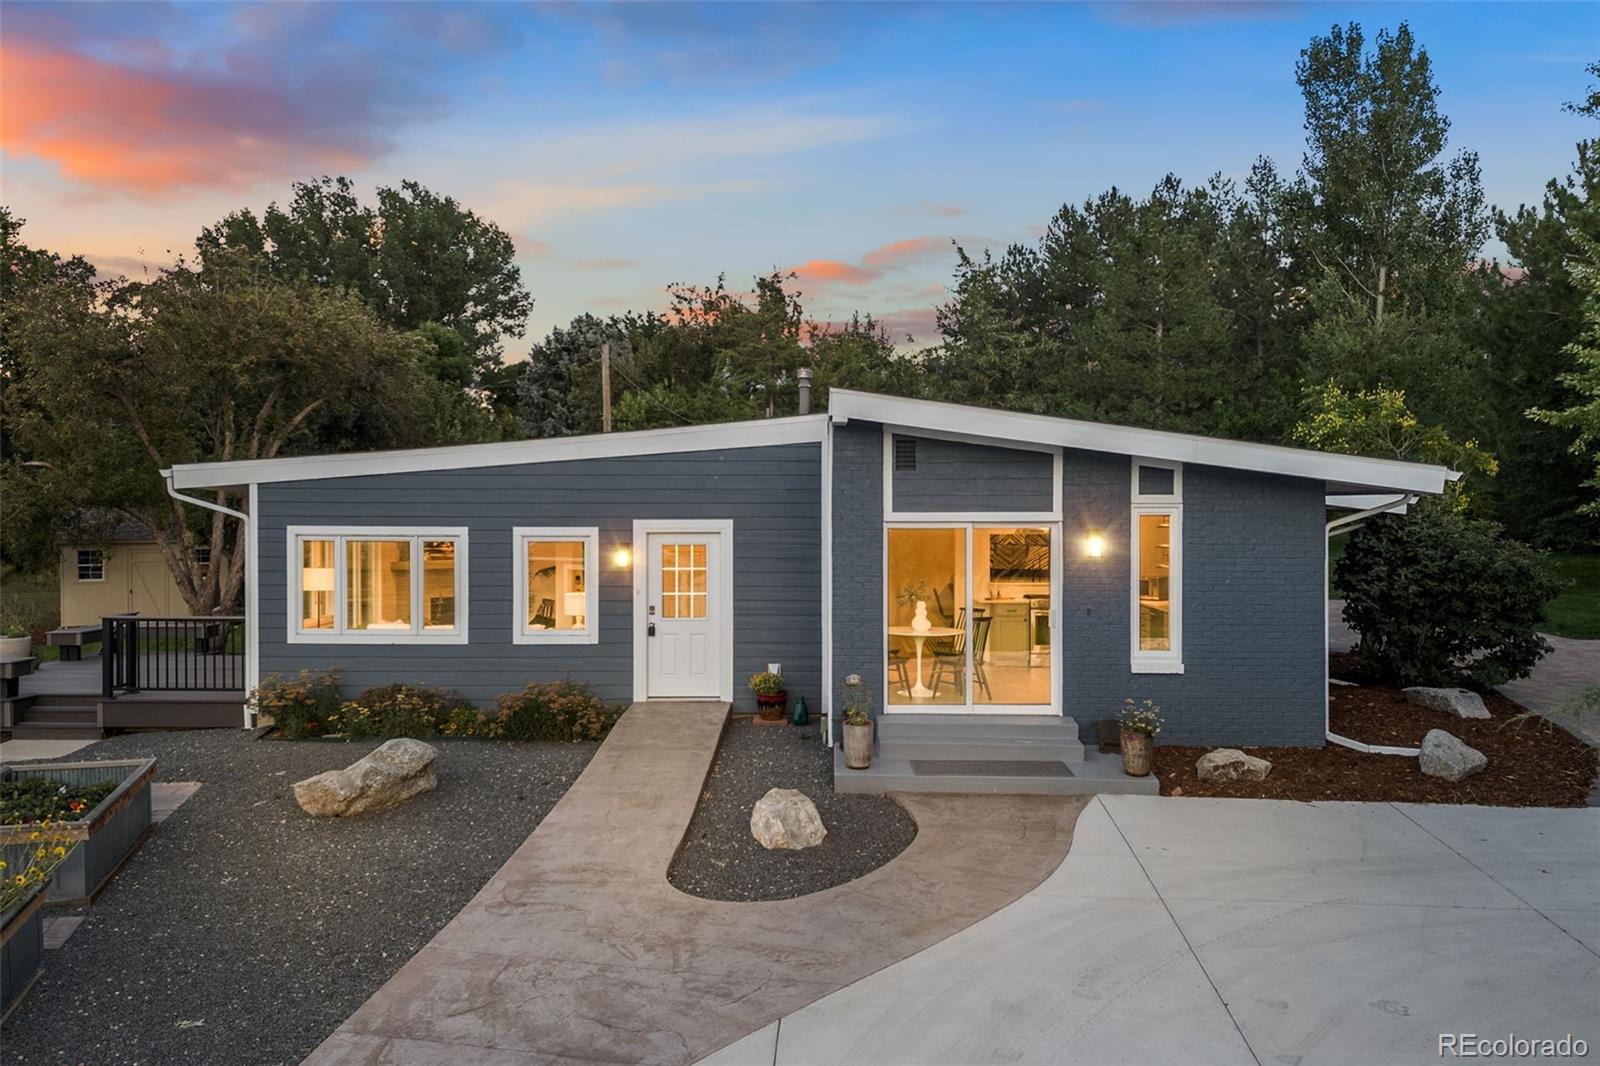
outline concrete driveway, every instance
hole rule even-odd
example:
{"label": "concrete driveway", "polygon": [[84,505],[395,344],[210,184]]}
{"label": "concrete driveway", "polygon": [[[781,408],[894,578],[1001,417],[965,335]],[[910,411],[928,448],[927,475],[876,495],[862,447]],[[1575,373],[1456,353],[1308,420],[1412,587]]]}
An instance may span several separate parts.
{"label": "concrete driveway", "polygon": [[1557,1038],[1569,1033],[1600,1050],[1600,811],[1107,796],[1097,798],[1081,816],[1068,857],[1038,889],[958,934],[795,1012],[706,1060],[719,1063],[1438,1063],[1440,1033]]}

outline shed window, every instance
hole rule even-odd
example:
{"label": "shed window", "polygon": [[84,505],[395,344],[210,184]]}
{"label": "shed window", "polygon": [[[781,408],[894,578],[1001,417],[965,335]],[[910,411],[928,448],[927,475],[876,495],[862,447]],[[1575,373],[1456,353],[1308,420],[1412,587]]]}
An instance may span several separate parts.
{"label": "shed window", "polygon": [[99,549],[78,549],[76,553],[76,560],[77,580],[81,582],[100,582],[105,580],[104,565],[104,552]]}
{"label": "shed window", "polygon": [[292,528],[291,600],[294,614],[290,640],[371,643],[465,643],[465,529],[378,529],[367,527],[336,531],[325,528]]}

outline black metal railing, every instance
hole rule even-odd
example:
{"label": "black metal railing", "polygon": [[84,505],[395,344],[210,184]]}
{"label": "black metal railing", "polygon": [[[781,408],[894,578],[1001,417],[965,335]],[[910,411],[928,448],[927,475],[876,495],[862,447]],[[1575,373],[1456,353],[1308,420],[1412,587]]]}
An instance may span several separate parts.
{"label": "black metal railing", "polygon": [[244,619],[240,616],[161,618],[133,615],[103,617],[102,623],[103,698],[114,699],[120,693],[147,691],[242,691],[244,687]]}

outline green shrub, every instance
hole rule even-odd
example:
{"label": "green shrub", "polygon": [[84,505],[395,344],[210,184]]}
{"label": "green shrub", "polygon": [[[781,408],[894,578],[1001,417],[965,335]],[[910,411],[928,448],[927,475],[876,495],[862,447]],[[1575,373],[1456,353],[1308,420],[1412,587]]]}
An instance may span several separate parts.
{"label": "green shrub", "polygon": [[336,731],[341,709],[337,671],[329,671],[318,674],[302,670],[295,678],[287,679],[279,675],[271,675],[263,679],[249,696],[248,705],[257,714],[270,716],[284,737],[291,739],[320,736]]}
{"label": "green shrub", "polygon": [[1551,646],[1535,631],[1545,605],[1558,590],[1541,554],[1503,535],[1497,524],[1451,512],[1435,503],[1414,505],[1407,516],[1381,515],[1353,531],[1335,577],[1345,596],[1344,618],[1361,637],[1356,651],[1390,680],[1406,685],[1445,685],[1467,680],[1486,687],[1526,676]]}
{"label": "green shrub", "polygon": [[523,690],[498,697],[490,735],[516,741],[595,741],[603,738],[620,715],[600,699],[589,686],[567,680],[546,683],[530,682]]}
{"label": "green shrub", "polygon": [[464,710],[475,714],[466,698],[454,691],[400,683],[395,683],[370,689],[341,706],[333,723],[334,730],[354,737],[378,737],[387,739],[398,737],[425,737],[439,735],[457,712]]}

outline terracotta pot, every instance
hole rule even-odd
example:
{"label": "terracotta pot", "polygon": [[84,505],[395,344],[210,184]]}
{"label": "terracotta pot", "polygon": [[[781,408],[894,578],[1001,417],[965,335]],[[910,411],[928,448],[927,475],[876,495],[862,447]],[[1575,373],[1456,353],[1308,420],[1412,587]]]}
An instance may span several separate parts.
{"label": "terracotta pot", "polygon": [[26,659],[32,656],[32,641],[30,636],[22,636],[18,637],[0,637],[0,661],[13,661]]}
{"label": "terracotta pot", "polygon": [[1141,777],[1148,775],[1152,772],[1154,740],[1152,735],[1122,729],[1120,737],[1122,758],[1125,773],[1130,776]]}
{"label": "terracotta pot", "polygon": [[846,767],[850,769],[868,769],[871,764],[873,744],[873,724],[869,722],[864,725],[844,724],[843,729],[844,757]]}
{"label": "terracotta pot", "polygon": [[787,705],[787,690],[769,694],[756,694],[756,701],[760,717],[764,720],[771,721],[779,721],[786,717]]}

